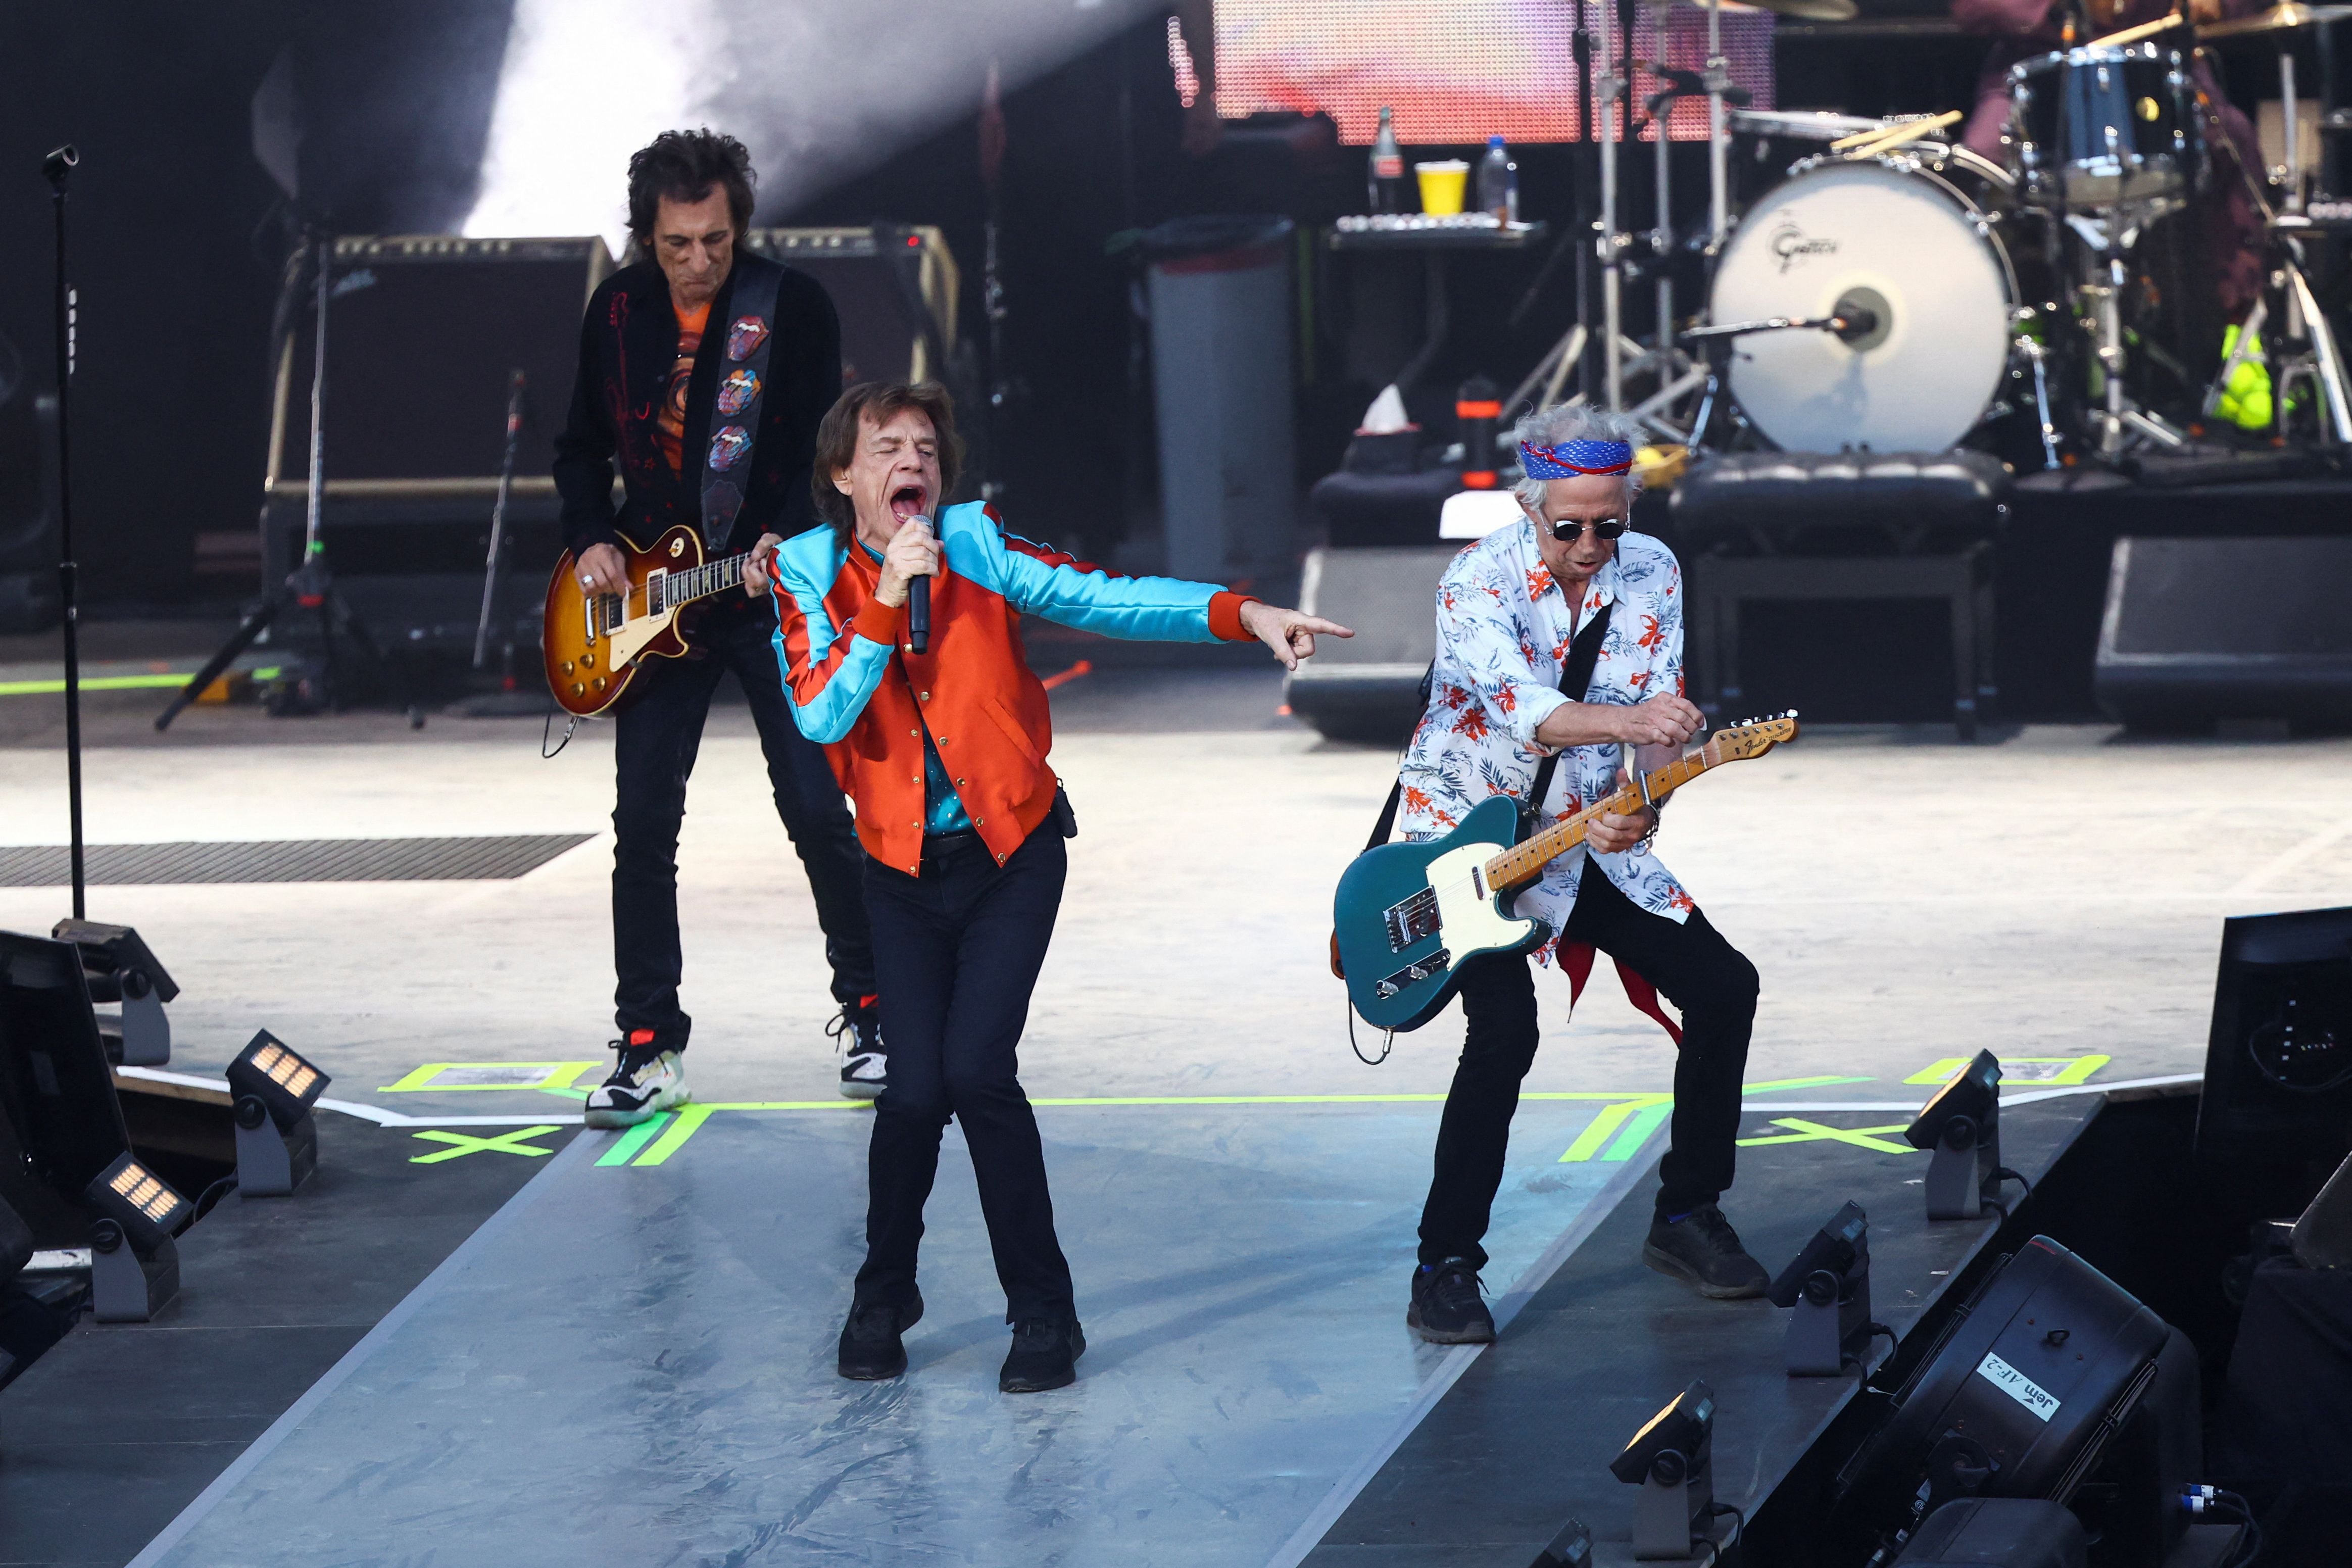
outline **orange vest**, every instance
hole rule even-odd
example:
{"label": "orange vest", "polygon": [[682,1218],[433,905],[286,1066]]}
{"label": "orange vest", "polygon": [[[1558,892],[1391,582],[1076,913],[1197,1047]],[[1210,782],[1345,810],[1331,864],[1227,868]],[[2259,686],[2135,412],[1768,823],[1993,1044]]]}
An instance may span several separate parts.
{"label": "orange vest", "polygon": [[922,655],[906,646],[906,611],[874,598],[880,569],[863,548],[845,548],[831,528],[814,529],[785,542],[776,554],[777,649],[785,688],[803,731],[824,744],[837,779],[856,805],[857,837],[869,855],[893,868],[919,874],[926,815],[923,734],[926,726],[972,827],[1002,864],[1049,815],[1059,781],[1046,761],[1053,738],[1049,696],[1026,660],[1017,628],[1024,611],[1106,635],[1160,640],[1251,640],[1239,619],[1246,597],[1214,586],[1162,578],[1123,578],[1004,531],[992,510],[974,503],[943,509],[937,520],[944,568],[933,580],[929,638]]}

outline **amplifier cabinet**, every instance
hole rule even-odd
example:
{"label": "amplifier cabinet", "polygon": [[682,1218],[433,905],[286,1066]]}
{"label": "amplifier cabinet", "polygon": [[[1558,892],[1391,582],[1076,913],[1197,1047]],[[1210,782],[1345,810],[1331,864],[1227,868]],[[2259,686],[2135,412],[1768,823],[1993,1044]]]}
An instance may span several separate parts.
{"label": "amplifier cabinet", "polygon": [[2138,730],[2194,730],[2224,719],[2283,720],[2317,726],[2352,723],[2352,616],[2345,613],[2346,592],[2352,587],[2352,537],[2186,538],[2124,537],[2115,543],[2094,675],[2096,699],[2112,718]]}

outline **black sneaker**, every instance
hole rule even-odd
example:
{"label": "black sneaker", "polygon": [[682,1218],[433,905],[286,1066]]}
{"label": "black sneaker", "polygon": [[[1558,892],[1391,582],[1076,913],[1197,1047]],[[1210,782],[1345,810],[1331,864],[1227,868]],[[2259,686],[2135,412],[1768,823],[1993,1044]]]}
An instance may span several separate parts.
{"label": "black sneaker", "polygon": [[1076,1380],[1076,1361],[1087,1349],[1081,1326],[1076,1319],[1055,1320],[1022,1321],[1014,1325],[1013,1342],[1000,1373],[1000,1392],[1010,1394],[1043,1392],[1069,1385]]}
{"label": "black sneaker", "polygon": [[1445,1344],[1492,1342],[1496,1336],[1495,1323],[1484,1300],[1480,1277],[1466,1258],[1450,1258],[1434,1266],[1422,1265],[1413,1273],[1406,1322],[1424,1342]]}
{"label": "black sneaker", "polygon": [[876,1381],[898,1377],[908,1365],[901,1336],[923,1317],[924,1306],[919,1291],[908,1310],[879,1302],[853,1307],[839,1340],[837,1368],[840,1376],[851,1380]]}
{"label": "black sneaker", "polygon": [[853,1005],[845,1005],[825,1030],[845,1055],[840,1076],[840,1093],[845,1098],[868,1100],[877,1098],[887,1085],[887,1058],[880,1034],[878,1006],[870,995]]}
{"label": "black sneaker", "polygon": [[689,1100],[679,1052],[654,1044],[651,1030],[634,1033],[629,1042],[609,1042],[620,1054],[612,1074],[585,1098],[583,1122],[592,1129],[623,1129],[639,1124]]}
{"label": "black sneaker", "polygon": [[1663,1215],[1654,1218],[1643,1250],[1643,1261],[1653,1268],[1688,1283],[1703,1296],[1724,1300],[1762,1296],[1769,1278],[1762,1264],[1748,1254],[1732,1226],[1717,1206],[1709,1203],[1670,1223]]}

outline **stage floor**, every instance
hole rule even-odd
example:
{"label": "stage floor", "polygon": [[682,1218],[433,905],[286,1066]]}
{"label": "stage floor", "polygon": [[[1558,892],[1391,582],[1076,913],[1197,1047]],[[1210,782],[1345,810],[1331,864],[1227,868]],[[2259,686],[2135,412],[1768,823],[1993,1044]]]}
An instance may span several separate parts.
{"label": "stage floor", "polygon": [[[171,1551],[172,1563],[778,1559],[859,1542],[969,1562],[1102,1562],[1104,1542],[1150,1540],[1151,1562],[1268,1563],[1439,1373],[1402,1328],[1405,1268],[1459,1016],[1402,1038],[1378,1069],[1352,1058],[1324,953],[1330,881],[1358,847],[1391,773],[1388,753],[1328,745],[1275,713],[1279,683],[1255,671],[1105,669],[1058,689],[1055,755],[1079,814],[1069,894],[1023,1047],[1093,1345],[1074,1393],[1005,1402],[992,1389],[1006,1338],[961,1155],[943,1163],[910,1378],[852,1389],[829,1371],[861,1209],[864,1112],[837,1100],[819,934],[741,710],[715,713],[694,782],[680,856],[693,1089],[707,1106],[625,1146],[596,1133],[548,1160],[495,1246],[464,1253]],[[2221,918],[2342,901],[2352,884],[2352,741],[2120,742],[2105,729],[2026,729],[1970,748],[1933,729],[1829,731],[1697,784],[1674,806],[1659,851],[1764,975],[1746,1133],[1801,1149],[1901,1121],[1950,1060],[1992,1046],[2018,1089],[2176,1076],[2200,1068]],[[570,1122],[608,1059],[610,731],[591,726],[553,763],[538,760],[539,723],[436,721],[419,735],[381,714],[299,722],[197,710],[159,745],[120,723],[87,761],[92,843],[583,834],[583,844],[508,880],[99,887],[89,915],[137,925],[179,979],[173,1071],[209,1077],[266,1026],[335,1075],[329,1094],[457,1163],[529,1158],[508,1132]],[[1543,1050],[1515,1145],[1494,1290],[1599,1216],[1596,1196],[1646,1167],[1662,1143],[1672,1047],[1601,969],[1570,1026],[1565,984],[1542,986]],[[62,758],[41,745],[0,750],[0,845],[63,842]],[[45,931],[67,908],[63,889],[0,887],[0,928]],[[1748,1213],[1737,1188],[1726,1207],[1751,1231],[1798,1217]]]}

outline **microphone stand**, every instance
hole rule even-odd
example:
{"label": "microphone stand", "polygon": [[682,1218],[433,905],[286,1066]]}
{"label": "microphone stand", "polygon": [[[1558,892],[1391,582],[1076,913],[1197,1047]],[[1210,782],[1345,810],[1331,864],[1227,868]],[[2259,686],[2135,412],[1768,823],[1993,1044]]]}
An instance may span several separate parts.
{"label": "microphone stand", "polygon": [[82,804],[80,716],[78,626],[78,571],[71,524],[69,440],[69,382],[73,368],[77,301],[67,282],[67,201],[68,175],[79,161],[78,150],[68,143],[53,150],[44,161],[44,174],[52,187],[55,230],[55,289],[54,293],[58,460],[58,501],[60,558],[58,563],[65,676],[72,916],[77,920],[86,919],[86,871]]}

